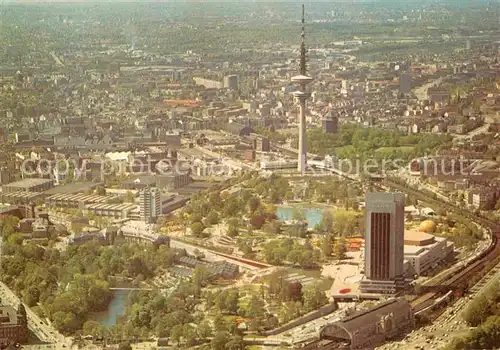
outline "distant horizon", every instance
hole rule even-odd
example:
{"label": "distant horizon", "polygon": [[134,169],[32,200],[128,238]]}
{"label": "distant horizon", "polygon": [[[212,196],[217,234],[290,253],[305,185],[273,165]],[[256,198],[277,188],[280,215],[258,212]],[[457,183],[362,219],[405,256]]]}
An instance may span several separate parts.
{"label": "distant horizon", "polygon": [[[8,5],[9,4],[49,4],[72,3],[155,3],[166,3],[177,4],[196,3],[200,4],[209,3],[232,3],[236,4],[241,3],[241,0],[0,0],[0,4]],[[298,3],[310,4],[319,3],[383,3],[387,3],[394,0],[245,0],[246,3]],[[435,4],[438,3],[449,4],[466,3],[470,0],[400,0],[399,3],[405,3],[419,5],[431,2]],[[476,5],[488,5],[486,1],[479,1]]]}

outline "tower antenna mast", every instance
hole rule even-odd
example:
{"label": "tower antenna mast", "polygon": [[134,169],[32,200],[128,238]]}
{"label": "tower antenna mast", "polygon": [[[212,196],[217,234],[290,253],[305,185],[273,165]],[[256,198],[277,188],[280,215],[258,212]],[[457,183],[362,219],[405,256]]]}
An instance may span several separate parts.
{"label": "tower antenna mast", "polygon": [[306,74],[306,54],[307,52],[305,44],[305,8],[303,3],[302,8],[302,20],[301,18],[302,24],[301,40],[300,53],[300,74],[305,76]]}

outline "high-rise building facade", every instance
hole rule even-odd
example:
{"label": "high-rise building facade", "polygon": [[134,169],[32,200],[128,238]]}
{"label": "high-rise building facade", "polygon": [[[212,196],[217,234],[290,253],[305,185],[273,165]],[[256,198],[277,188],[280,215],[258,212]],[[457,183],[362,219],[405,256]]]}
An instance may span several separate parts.
{"label": "high-rise building facade", "polygon": [[322,128],[324,133],[336,133],[338,129],[338,118],[330,111],[323,117],[322,122]]}
{"label": "high-rise building facade", "polygon": [[412,88],[411,83],[412,78],[410,73],[408,72],[402,72],[399,77],[399,90],[400,94],[404,94],[405,95],[410,93]]}
{"label": "high-rise building facade", "polygon": [[142,220],[148,223],[152,223],[156,222],[156,219],[160,216],[162,212],[161,204],[161,193],[160,189],[147,187],[142,192],[141,190],[139,198],[140,204],[140,215]]}
{"label": "high-rise building facade", "polygon": [[373,193],[367,193],[366,200],[366,221],[365,244],[365,278],[361,283],[361,291],[371,293],[393,293],[405,286],[404,273],[404,206],[405,198],[403,193],[392,193],[377,192]]}
{"label": "high-rise building facade", "polygon": [[236,75],[227,75],[229,76],[225,76],[223,82],[224,88],[234,90],[238,90],[238,76]]}

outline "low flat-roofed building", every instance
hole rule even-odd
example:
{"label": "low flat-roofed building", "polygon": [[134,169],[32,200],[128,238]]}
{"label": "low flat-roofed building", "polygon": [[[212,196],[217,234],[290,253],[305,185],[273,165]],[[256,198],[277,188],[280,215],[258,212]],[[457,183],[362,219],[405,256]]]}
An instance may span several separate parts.
{"label": "low flat-roofed building", "polygon": [[207,143],[209,144],[207,145],[213,148],[220,146],[233,146],[237,144],[238,144],[239,140],[236,138],[222,138],[218,139],[209,139]]}
{"label": "low flat-roofed building", "polygon": [[184,206],[187,202],[189,198],[190,197],[180,195],[164,200],[163,196],[162,198],[162,214],[168,214],[175,210],[180,208]]}
{"label": "low flat-roofed building", "polygon": [[178,153],[179,159],[192,160],[190,161],[197,159],[202,159],[208,162],[215,160],[216,158],[211,155],[196,148],[183,148],[178,150]]}
{"label": "low flat-roofed building", "polygon": [[29,192],[42,192],[50,189],[54,187],[54,182],[52,179],[36,178],[27,178],[22,180],[7,184],[8,185],[3,185],[2,190],[3,193],[20,192],[18,191]]}
{"label": "low flat-roofed building", "polygon": [[408,276],[419,275],[417,276],[423,275],[436,268],[452,254],[454,249],[453,243],[442,237],[437,237],[423,232],[415,231],[406,231],[404,241],[404,258],[407,263],[405,265],[407,269],[405,274]]}
{"label": "low flat-roofed building", "polygon": [[178,277],[191,278],[194,272],[194,269],[182,266],[174,266],[170,268],[169,269],[170,273]]}
{"label": "low flat-roofed building", "polygon": [[202,265],[206,265],[206,262],[204,262],[194,257],[188,256],[183,256],[179,258],[179,263],[190,268],[194,268],[197,266]]}
{"label": "low flat-roofed building", "polygon": [[211,274],[217,277],[225,279],[234,279],[239,273],[239,266],[228,262],[226,261],[218,261],[212,263],[208,265],[208,269]]}
{"label": "low flat-roofed building", "polygon": [[377,305],[370,309],[357,312],[341,320],[325,326],[320,330],[320,338],[338,342],[339,346],[343,344],[343,349],[372,349],[388,340],[405,334],[413,329],[415,324],[414,315],[410,304],[405,299],[393,299]]}
{"label": "low flat-roofed building", "polygon": [[218,261],[210,263],[200,260],[194,257],[188,256],[184,256],[179,258],[179,264],[190,269],[193,269],[197,267],[204,267],[210,275],[216,278],[229,279],[234,279],[239,273],[239,266],[225,261]]}
{"label": "low flat-roofed building", "polygon": [[0,202],[4,203],[15,204],[20,204],[33,203],[38,200],[43,198],[43,194],[39,192],[14,191],[16,192],[8,192],[4,193],[4,192],[0,193]]}
{"label": "low flat-roofed building", "polygon": [[283,160],[273,161],[261,161],[260,165],[260,169],[263,170],[267,170],[286,169],[293,169],[297,167],[298,162],[295,160],[291,160],[281,159]]}
{"label": "low flat-roofed building", "polygon": [[405,245],[416,246],[426,246],[435,242],[435,236],[429,234],[424,232],[418,231],[405,231],[404,236],[404,243]]}
{"label": "low flat-roofed building", "polygon": [[60,194],[56,194],[46,198],[45,202],[48,206],[55,207],[75,208],[79,208],[86,205],[92,204],[105,203],[109,200],[118,197],[114,196],[88,195],[83,193],[71,194],[62,193]]}
{"label": "low flat-roofed building", "polygon": [[151,175],[138,175],[132,179],[121,182],[120,187],[121,189],[136,190],[140,190],[144,189],[148,187],[155,187],[157,181],[155,176]]}
{"label": "low flat-roofed building", "polygon": [[87,182],[79,181],[73,183],[65,184],[57,186],[44,192],[45,197],[50,196],[57,194],[70,194],[83,193],[94,189],[98,187],[102,187],[105,185],[100,182]]}
{"label": "low flat-roofed building", "polygon": [[177,172],[173,171],[156,176],[156,186],[163,189],[170,190],[174,190],[178,188],[183,187],[187,185],[192,182],[191,173],[190,169],[187,171],[181,171]]}
{"label": "low flat-roofed building", "polygon": [[86,205],[86,210],[92,213],[97,216],[102,216],[111,217],[117,219],[124,219],[128,217],[129,212],[137,208],[137,205],[129,203],[117,204],[98,203],[94,204]]}

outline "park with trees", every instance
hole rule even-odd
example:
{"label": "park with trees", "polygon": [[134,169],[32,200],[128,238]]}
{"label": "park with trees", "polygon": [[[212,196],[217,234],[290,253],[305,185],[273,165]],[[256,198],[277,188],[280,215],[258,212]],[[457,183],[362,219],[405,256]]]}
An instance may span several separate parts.
{"label": "park with trees", "polygon": [[[397,159],[407,161],[426,154],[432,154],[435,149],[451,142],[451,138],[449,135],[427,134],[429,133],[408,135],[398,131],[374,127],[370,128],[365,128],[357,125],[346,124],[341,125],[338,133],[325,133],[319,128],[308,130],[307,145],[310,152],[320,156],[335,155],[340,159],[353,160],[357,159],[364,160],[368,159],[381,160],[393,160]],[[296,149],[298,145],[298,136],[292,135],[292,144]]]}
{"label": "park with trees", "polygon": [[[194,197],[179,216],[185,218],[187,239],[193,238],[193,242],[200,245],[209,244],[213,226],[218,228],[219,234],[225,235],[235,240],[234,249],[238,249],[246,257],[280,266],[293,266],[301,268],[318,268],[321,262],[332,260],[341,260],[345,258],[347,249],[346,237],[362,235],[364,228],[364,217],[358,207],[358,202],[363,196],[363,185],[332,177],[308,180],[305,187],[291,182],[284,177],[274,174],[266,178],[251,175],[239,185],[240,189],[235,193],[222,192],[209,190]],[[302,203],[294,204],[292,217],[295,223],[285,225],[277,216],[277,205],[283,202],[277,198],[295,198],[299,196],[304,205],[319,205],[322,211],[322,221],[316,228],[307,230],[301,223],[306,223]],[[232,252],[231,247],[226,245],[214,248]],[[319,239],[319,244],[311,244],[311,238]]]}
{"label": "park with trees", "polygon": [[186,254],[163,245],[142,245],[125,243],[117,245],[105,246],[92,242],[81,245],[69,246],[63,251],[49,246],[44,247],[24,239],[23,235],[16,233],[17,217],[3,217],[0,222],[2,237],[2,262],[1,266],[2,280],[30,307],[42,317],[48,317],[58,330],[66,334],[73,334],[81,329],[85,322],[91,319],[93,314],[106,310],[113,296],[110,288],[119,280],[130,280],[133,284],[138,285],[165,271],[179,255]]}
{"label": "park with trees", "polygon": [[157,291],[142,291],[132,292],[127,300],[126,322],[107,329],[94,321],[87,321],[83,326],[83,334],[98,337],[112,337],[117,342],[132,338],[144,338],[152,335],[163,338],[168,337],[172,345],[185,348],[186,347],[198,346],[208,349],[228,349],[227,344],[231,343],[237,348],[244,349],[243,337],[246,333],[255,334],[275,328],[329,303],[321,285],[314,283],[303,287],[299,282],[288,282],[284,271],[278,270],[265,278],[262,284],[252,284],[241,287],[223,288],[202,288],[205,272],[198,268],[191,279],[181,281],[173,291],[167,295]]}
{"label": "park with trees", "polygon": [[473,300],[469,304],[463,312],[463,317],[469,326],[474,327],[466,336],[453,339],[451,343],[446,347],[446,350],[462,350],[485,349],[492,349],[498,347],[500,336],[500,288],[497,282],[488,286],[484,291]]}
{"label": "park with trees", "polygon": [[290,188],[288,182],[283,178],[274,175],[267,179],[261,179],[256,176],[249,177],[238,193],[231,195],[227,192],[222,192],[216,189],[210,189],[195,195],[185,207],[181,216],[186,220],[188,232],[196,238],[208,238],[210,234],[208,229],[218,225],[222,226],[226,235],[233,238],[249,230],[259,230],[268,224],[273,225],[277,218],[275,204],[278,204]]}
{"label": "park with trees", "polygon": [[[227,344],[243,349],[243,337],[246,332],[260,332],[277,327],[318,308],[328,303],[324,286],[314,284],[303,286],[298,282],[287,282],[282,271],[269,277],[262,285],[250,285],[238,288],[221,289],[217,287],[209,287],[210,275],[202,268],[196,268],[192,278],[181,280],[168,294],[158,289],[131,292],[128,297],[124,321],[107,328],[95,320],[94,315],[107,309],[113,295],[110,288],[116,285],[117,281],[125,279],[138,286],[143,285],[164,272],[185,252],[162,246],[132,244],[123,242],[107,246],[92,242],[68,247],[63,252],[52,247],[42,247],[24,239],[16,230],[18,219],[13,217],[4,217],[0,222],[0,230],[3,240],[2,280],[30,307],[42,317],[48,317],[56,329],[67,335],[92,336],[94,340],[102,340],[126,348],[129,341],[136,339],[147,339],[152,336],[167,337],[178,347],[199,346],[212,349],[227,349]],[[301,244],[290,238],[285,238],[285,244],[291,248],[285,259],[299,267],[308,267],[320,258],[321,251],[309,243]],[[249,195],[246,205],[239,209],[250,214],[261,210],[262,202]],[[228,222],[239,229],[239,222],[234,218]],[[239,327],[242,319],[247,328]]]}

